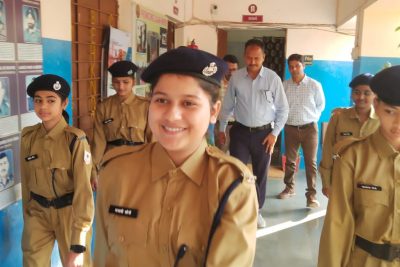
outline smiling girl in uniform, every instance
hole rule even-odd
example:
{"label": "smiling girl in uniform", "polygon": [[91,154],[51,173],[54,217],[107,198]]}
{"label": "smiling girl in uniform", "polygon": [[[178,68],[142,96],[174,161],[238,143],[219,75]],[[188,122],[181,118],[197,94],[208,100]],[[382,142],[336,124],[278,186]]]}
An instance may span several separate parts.
{"label": "smiling girl in uniform", "polygon": [[252,266],[255,252],[258,205],[253,176],[246,166],[236,159],[226,155],[216,147],[208,146],[205,137],[209,123],[215,123],[221,106],[218,96],[221,79],[227,66],[221,59],[206,52],[185,47],[181,47],[165,53],[151,63],[142,76],[143,80],[151,83],[152,95],[149,110],[149,125],[157,142],[137,147],[118,148],[106,154],[100,175],[97,199],[97,224],[95,248],[95,266]]}

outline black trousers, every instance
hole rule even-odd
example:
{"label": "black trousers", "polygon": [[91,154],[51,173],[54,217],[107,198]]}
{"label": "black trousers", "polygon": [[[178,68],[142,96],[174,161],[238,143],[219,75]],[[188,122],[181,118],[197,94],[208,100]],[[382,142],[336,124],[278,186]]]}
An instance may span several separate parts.
{"label": "black trousers", "polygon": [[265,147],[262,143],[265,138],[272,130],[271,128],[257,131],[251,131],[248,129],[237,124],[234,124],[230,131],[230,144],[229,146],[230,154],[240,160],[245,164],[247,164],[251,155],[253,174],[257,177],[256,182],[256,187],[258,196],[259,208],[263,207],[266,197],[266,188],[269,165],[270,165],[271,155],[267,153]]}

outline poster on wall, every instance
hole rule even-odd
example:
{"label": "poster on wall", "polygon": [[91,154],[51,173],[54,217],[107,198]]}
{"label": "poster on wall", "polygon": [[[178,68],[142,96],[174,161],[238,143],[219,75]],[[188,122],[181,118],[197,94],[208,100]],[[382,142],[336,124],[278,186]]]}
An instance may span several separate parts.
{"label": "poster on wall", "polygon": [[136,5],[136,16],[137,14],[135,33],[136,47],[135,51],[136,51],[134,62],[140,68],[137,72],[136,80],[135,93],[138,95],[145,96],[149,94],[149,85],[141,81],[140,77],[145,67],[146,67],[156,58],[167,51],[167,33],[168,21],[166,17],[149,10],[138,5]]}
{"label": "poster on wall", "polygon": [[[127,32],[114,28],[110,26],[109,28],[108,41],[106,46],[108,47],[108,59],[105,68],[106,70],[114,63],[118,61],[125,60],[132,60],[131,45],[131,34]],[[111,82],[112,78],[110,73],[107,71],[106,92],[102,95],[109,96],[115,94],[115,90],[113,90]]]}
{"label": "poster on wall", "polygon": [[42,23],[40,9],[40,0],[0,0],[0,208],[4,207],[20,198],[19,147],[20,132],[23,127],[36,124],[39,120],[33,111],[33,101],[26,95],[26,89],[29,83],[36,77],[42,73],[42,60],[43,62],[41,29]]}
{"label": "poster on wall", "polygon": [[20,183],[19,158],[19,134],[15,134],[6,138],[0,138],[0,209],[1,209],[14,202],[21,197]]}

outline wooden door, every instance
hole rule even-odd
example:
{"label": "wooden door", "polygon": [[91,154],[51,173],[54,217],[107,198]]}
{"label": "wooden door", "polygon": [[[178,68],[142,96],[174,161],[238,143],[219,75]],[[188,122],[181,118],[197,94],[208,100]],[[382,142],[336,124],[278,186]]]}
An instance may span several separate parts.
{"label": "wooden door", "polygon": [[118,15],[118,0],[72,0],[72,80],[72,97],[73,125],[84,130],[91,140],[93,133],[93,120],[97,104],[100,98],[101,87],[100,86],[101,76],[103,37],[106,28],[109,26],[117,27]]}

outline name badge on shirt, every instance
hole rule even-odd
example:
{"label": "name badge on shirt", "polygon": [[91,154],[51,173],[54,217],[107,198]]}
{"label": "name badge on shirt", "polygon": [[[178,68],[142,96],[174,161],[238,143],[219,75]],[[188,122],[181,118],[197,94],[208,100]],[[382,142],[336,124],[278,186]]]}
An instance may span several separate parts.
{"label": "name badge on shirt", "polygon": [[352,136],[353,135],[352,132],[341,132],[340,135],[343,136]]}
{"label": "name badge on shirt", "polygon": [[33,154],[35,155],[31,155],[26,157],[25,158],[26,161],[30,161],[34,160],[38,158],[38,155],[37,154]]}
{"label": "name badge on shirt", "polygon": [[104,119],[103,124],[107,124],[111,123],[114,119],[112,118],[110,118],[105,120]]}
{"label": "name badge on shirt", "polygon": [[123,207],[112,205],[110,205],[109,209],[109,213],[118,215],[128,217],[137,218],[138,214],[138,210],[136,209],[134,209]]}
{"label": "name badge on shirt", "polygon": [[382,190],[381,186],[374,185],[370,184],[364,184],[358,183],[357,186],[357,188],[369,190],[378,191],[382,191]]}

